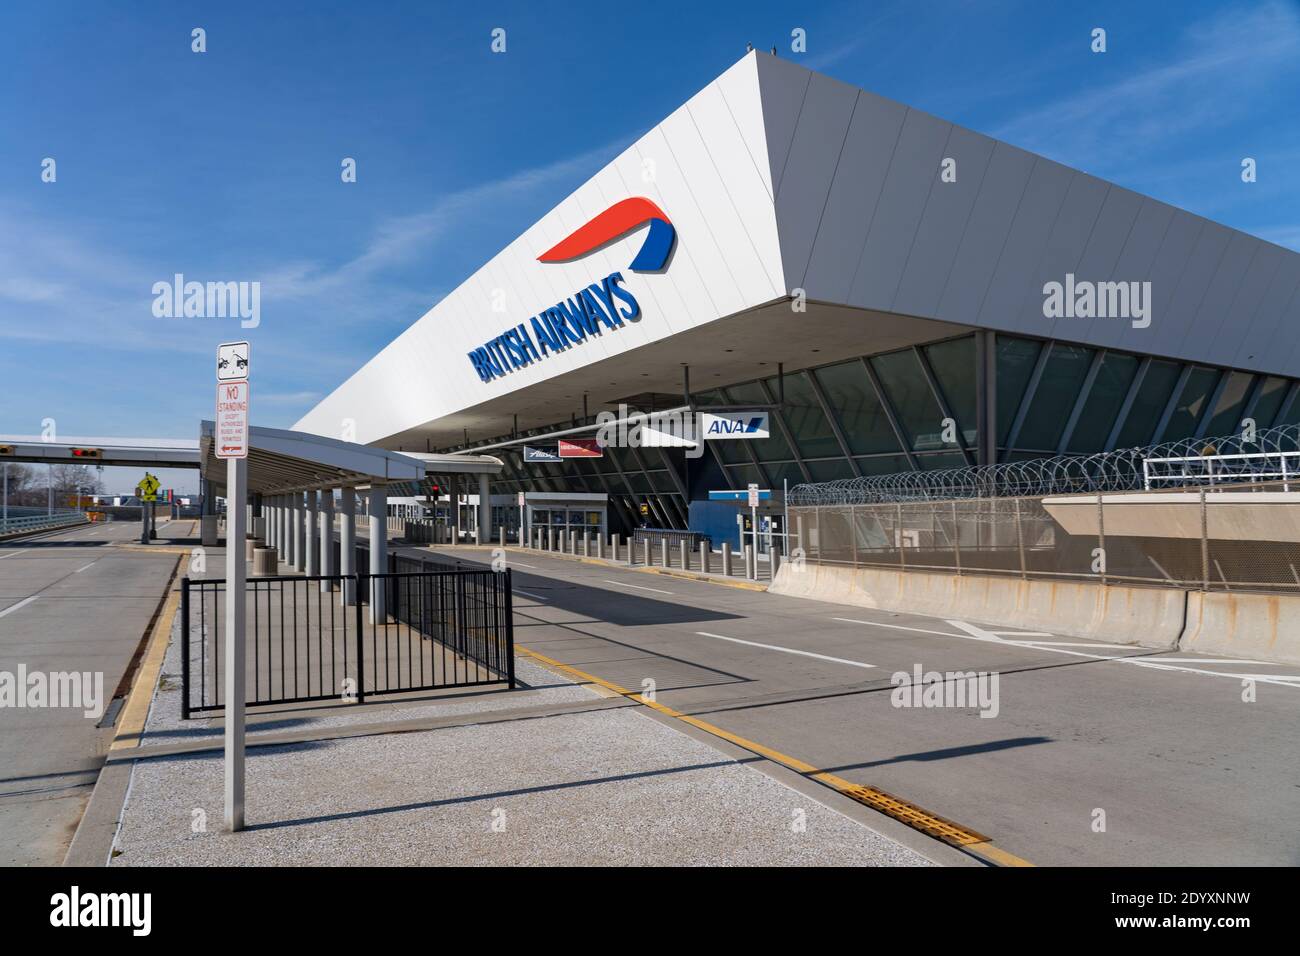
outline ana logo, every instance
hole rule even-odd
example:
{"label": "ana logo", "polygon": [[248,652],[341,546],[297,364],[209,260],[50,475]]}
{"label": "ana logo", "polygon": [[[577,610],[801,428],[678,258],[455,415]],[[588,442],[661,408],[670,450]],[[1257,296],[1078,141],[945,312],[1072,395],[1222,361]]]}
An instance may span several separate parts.
{"label": "ana logo", "polygon": [[760,417],[753,417],[747,421],[720,419],[715,419],[710,425],[708,431],[712,434],[752,434],[759,431],[764,420]]}
{"label": "ana logo", "polygon": [[656,272],[664,268],[675,244],[675,229],[666,215],[652,200],[642,197],[632,197],[616,203],[596,216],[538,257],[538,261],[545,263],[570,261],[586,255],[648,222],[650,226],[642,246],[629,267],[634,272]]}

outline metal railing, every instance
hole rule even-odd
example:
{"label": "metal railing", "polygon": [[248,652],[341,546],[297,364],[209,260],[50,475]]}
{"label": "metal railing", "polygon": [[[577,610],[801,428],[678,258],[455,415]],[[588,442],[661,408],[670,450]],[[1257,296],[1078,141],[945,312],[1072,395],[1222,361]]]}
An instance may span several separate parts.
{"label": "metal railing", "polygon": [[1159,483],[1174,482],[1184,486],[1209,485],[1243,482],[1258,482],[1281,478],[1285,490],[1289,490],[1289,482],[1295,480],[1300,473],[1300,451],[1146,458],[1142,463],[1144,488],[1148,490]]}
{"label": "metal railing", "polygon": [[1281,481],[1115,493],[790,507],[795,546],[793,561],[901,570],[1008,575],[1026,579],[1074,579],[1198,589],[1300,591],[1300,494]]}
{"label": "metal railing", "polygon": [[[370,696],[504,683],[515,687],[510,572],[426,566],[420,569],[376,574],[250,577],[246,584],[246,705],[265,705],[332,701],[361,704]],[[181,587],[182,718],[223,708],[225,580],[182,578]],[[387,613],[373,621],[370,606],[378,594]],[[356,604],[340,605],[338,592],[346,586],[356,597]]]}
{"label": "metal railing", "polygon": [[89,519],[83,513],[63,511],[50,514],[29,515],[15,517],[11,516],[7,519],[0,518],[0,535],[4,535],[44,529],[51,529],[87,523]]}

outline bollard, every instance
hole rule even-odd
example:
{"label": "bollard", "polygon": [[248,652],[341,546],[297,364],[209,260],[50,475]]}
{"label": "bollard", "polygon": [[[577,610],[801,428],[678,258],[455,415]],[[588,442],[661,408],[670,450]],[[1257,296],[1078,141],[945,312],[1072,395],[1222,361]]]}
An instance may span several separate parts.
{"label": "bollard", "polygon": [[620,536],[614,533],[611,537],[611,542],[612,558],[615,562],[619,561],[620,545]]}
{"label": "bollard", "polygon": [[506,536],[506,528],[504,524],[499,527],[499,544],[503,549],[507,543]]}
{"label": "bollard", "polygon": [[604,558],[604,535],[598,532],[596,536],[596,556],[599,560]]}
{"label": "bollard", "polygon": [[709,567],[710,551],[709,543],[706,541],[701,541],[699,545],[700,559],[700,567],[701,573],[708,574],[710,569]]}
{"label": "bollard", "polygon": [[552,553],[555,549],[555,529],[551,527],[547,529],[547,545],[546,550]]}
{"label": "bollard", "polygon": [[756,580],[756,558],[752,545],[747,543],[744,547],[745,578],[752,580]]}
{"label": "bollard", "polygon": [[779,545],[773,544],[770,549],[769,555],[770,567],[770,580],[775,581],[781,562],[781,553]]}
{"label": "bollard", "polygon": [[730,576],[732,572],[732,560],[731,547],[729,542],[724,542],[722,546],[722,574],[725,576]]}
{"label": "bollard", "polygon": [[647,567],[651,565],[650,550],[650,542],[648,538],[642,540],[642,550],[643,564]]}
{"label": "bollard", "polygon": [[582,554],[585,558],[590,556],[590,532],[584,529],[582,540]]}
{"label": "bollard", "polygon": [[568,533],[569,553],[575,556],[577,555],[577,532],[571,529]]}
{"label": "bollard", "polygon": [[275,548],[265,547],[259,547],[254,550],[252,574],[256,576],[274,576],[277,572],[277,562],[278,556]]}
{"label": "bollard", "polygon": [[681,569],[685,571],[690,570],[689,553],[689,545],[686,539],[682,538],[679,542],[679,557]]}
{"label": "bollard", "polygon": [[666,568],[670,568],[669,552],[668,543],[666,538],[660,538],[660,559],[661,567]]}

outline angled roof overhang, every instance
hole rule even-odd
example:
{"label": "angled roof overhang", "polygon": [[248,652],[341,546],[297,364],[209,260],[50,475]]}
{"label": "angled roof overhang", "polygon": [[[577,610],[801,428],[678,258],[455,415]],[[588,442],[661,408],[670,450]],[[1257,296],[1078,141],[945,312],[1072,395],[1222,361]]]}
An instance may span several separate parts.
{"label": "angled roof overhang", "polygon": [[[425,464],[408,455],[326,437],[288,430],[251,426],[249,430],[248,487],[251,493],[276,494],[344,486],[365,486],[380,482],[387,483],[422,480],[426,473]],[[212,420],[201,422],[199,448],[202,475],[216,485],[225,487],[227,472],[226,461],[215,456]]]}

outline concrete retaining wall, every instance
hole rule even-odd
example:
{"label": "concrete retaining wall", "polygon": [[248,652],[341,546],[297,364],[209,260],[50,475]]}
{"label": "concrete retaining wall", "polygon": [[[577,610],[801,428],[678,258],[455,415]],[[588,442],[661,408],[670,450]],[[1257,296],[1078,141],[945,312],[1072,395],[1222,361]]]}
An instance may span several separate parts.
{"label": "concrete retaining wall", "polygon": [[1086,638],[1158,648],[1175,648],[1184,626],[1185,592],[1176,589],[1105,586],[1095,582],[1036,580],[973,574],[962,575],[807,564],[802,572],[789,563],[782,567],[770,592],[895,611],[903,611]]}
{"label": "concrete retaining wall", "polygon": [[1181,650],[1300,664],[1300,597],[1289,595],[1254,594],[1239,592],[1190,592],[1188,603],[1187,626],[1180,644]]}
{"label": "concrete retaining wall", "polygon": [[974,574],[963,575],[808,564],[801,571],[788,562],[782,566],[769,592],[830,602],[947,618],[1160,649],[1174,649],[1300,664],[1300,596],[1233,592],[1189,592],[1182,589],[1109,585],[1089,581],[1033,580]]}

